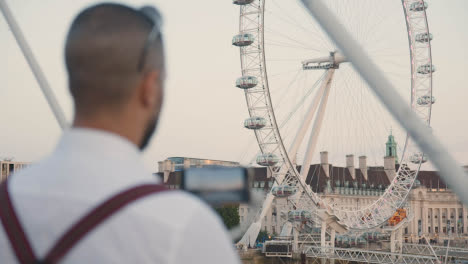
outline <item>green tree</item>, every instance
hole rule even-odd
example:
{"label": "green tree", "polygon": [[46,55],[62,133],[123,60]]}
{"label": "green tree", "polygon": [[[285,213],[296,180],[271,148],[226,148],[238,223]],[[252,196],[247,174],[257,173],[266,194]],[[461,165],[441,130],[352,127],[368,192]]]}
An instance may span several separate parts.
{"label": "green tree", "polygon": [[270,238],[270,234],[266,231],[265,230],[261,230],[258,235],[256,241],[260,242],[264,242],[264,241],[269,239]]}
{"label": "green tree", "polygon": [[235,205],[231,205],[227,206],[224,206],[220,208],[215,208],[215,209],[222,219],[226,227],[229,229],[236,226],[240,224],[240,219],[238,210],[239,206]]}

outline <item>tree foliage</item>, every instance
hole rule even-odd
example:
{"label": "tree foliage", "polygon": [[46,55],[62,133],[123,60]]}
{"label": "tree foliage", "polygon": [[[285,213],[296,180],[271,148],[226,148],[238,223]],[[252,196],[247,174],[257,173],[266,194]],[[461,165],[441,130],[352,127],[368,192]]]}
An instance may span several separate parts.
{"label": "tree foliage", "polygon": [[264,242],[264,241],[269,239],[270,235],[267,231],[263,230],[261,230],[258,235],[257,237],[257,241],[260,242]]}
{"label": "tree foliage", "polygon": [[240,224],[240,219],[238,210],[239,206],[230,205],[228,206],[224,206],[220,208],[215,208],[215,209],[222,219],[226,227],[229,229],[236,226]]}

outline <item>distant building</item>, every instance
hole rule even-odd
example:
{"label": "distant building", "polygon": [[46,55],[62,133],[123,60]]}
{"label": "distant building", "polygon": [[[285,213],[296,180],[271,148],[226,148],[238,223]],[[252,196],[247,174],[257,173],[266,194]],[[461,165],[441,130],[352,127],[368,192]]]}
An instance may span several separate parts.
{"label": "distant building", "polygon": [[[406,242],[415,242],[419,240],[418,226],[421,222],[421,232],[427,239],[435,239],[440,243],[447,238],[450,230],[453,238],[464,244],[463,240],[468,240],[468,207],[462,204],[456,195],[448,189],[443,181],[435,171],[420,171],[416,182],[408,197],[407,202],[411,207],[413,218],[403,232],[403,236]],[[322,199],[336,207],[347,210],[358,210],[375,202],[384,192],[390,183],[387,170],[382,167],[367,167],[365,170],[367,174],[367,180],[362,172],[362,168],[354,169],[355,176],[354,180],[348,168],[344,167],[335,167],[329,164],[328,174],[323,168],[323,164],[316,164],[311,166],[306,182]],[[262,221],[262,229],[273,234],[279,234],[286,220],[284,216],[286,212],[282,212],[287,206],[287,199],[275,199],[271,208]],[[273,178],[269,177],[266,168],[257,168],[252,187],[253,191],[265,194],[270,191],[273,184]],[[239,205],[240,224],[248,224],[252,219],[247,219],[250,209],[248,205]],[[450,225],[447,225],[447,220],[451,220]]]}
{"label": "distant building", "polygon": [[[306,181],[314,192],[318,193],[327,203],[339,208],[347,210],[358,210],[375,202],[383,193],[395,176],[398,169],[397,144],[392,134],[390,134],[386,143],[386,153],[383,167],[367,167],[367,156],[360,156],[358,161],[359,167],[355,168],[354,155],[346,155],[346,167],[336,167],[328,163],[328,151],[320,152],[320,164],[311,165]],[[415,184],[409,194],[407,202],[411,207],[413,219],[403,231],[403,235],[406,242],[416,242],[419,238],[419,226],[422,234],[427,238],[434,239],[441,243],[448,238],[449,232],[460,242],[467,243],[459,240],[468,240],[468,211],[467,206],[462,204],[458,197],[448,189],[444,182],[435,171],[420,171]],[[269,232],[278,234],[286,220],[281,213],[282,208],[287,208],[285,199],[275,199],[270,211],[262,221],[262,229]],[[252,190],[266,193],[270,190],[274,180],[269,175],[266,168],[257,168]],[[252,220],[247,218],[250,208],[246,205],[240,205],[239,210],[241,224]]]}
{"label": "distant building", "polygon": [[180,172],[188,168],[198,168],[210,166],[236,167],[241,165],[237,162],[218,160],[206,159],[183,157],[170,157],[165,160],[158,162],[158,174],[163,177],[165,183],[167,182],[170,174],[176,172]]}
{"label": "distant building", "polygon": [[[371,167],[367,166],[367,156],[358,157],[358,165],[356,169],[354,155],[346,155],[346,167],[336,167],[328,163],[328,152],[324,151],[320,153],[320,164],[311,165],[306,181],[310,186],[312,190],[328,203],[341,209],[352,210],[358,210],[375,202],[383,193],[395,176],[399,166],[397,162],[396,143],[394,138],[391,134],[386,143],[386,154],[384,158],[384,166]],[[406,242],[417,242],[419,238],[418,226],[421,226],[421,234],[430,239],[436,239],[440,245],[448,236],[450,231],[457,245],[463,244],[468,240],[468,210],[467,205],[463,205],[458,197],[448,189],[445,183],[439,176],[436,171],[420,171],[413,187],[408,196],[407,202],[411,207],[413,218],[403,230],[403,236]],[[287,211],[283,211],[288,207],[286,198],[274,200],[270,210],[262,220],[262,229],[272,234],[279,234],[286,220]],[[266,195],[272,188],[274,181],[266,167],[254,168],[255,176],[252,182],[252,191]],[[172,188],[179,188],[181,172],[173,169],[165,178],[165,183]],[[251,208],[247,205],[241,204],[239,208],[240,223],[245,226],[253,220],[248,218]],[[451,220],[449,226],[446,220]],[[164,172],[160,172],[161,177]]]}
{"label": "distant building", "polygon": [[13,173],[30,165],[30,163],[26,162],[10,161],[6,160],[2,160],[1,162],[0,160],[0,167],[1,171],[0,172],[0,182],[4,181],[5,180]]}

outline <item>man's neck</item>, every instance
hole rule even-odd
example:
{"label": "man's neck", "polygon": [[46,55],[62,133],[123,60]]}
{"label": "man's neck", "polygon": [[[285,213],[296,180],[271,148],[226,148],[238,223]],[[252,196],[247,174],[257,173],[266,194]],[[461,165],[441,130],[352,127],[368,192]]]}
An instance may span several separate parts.
{"label": "man's neck", "polygon": [[119,120],[115,118],[104,118],[97,115],[93,116],[93,118],[84,118],[77,115],[74,120],[72,127],[81,128],[88,128],[100,130],[116,134],[127,139],[131,142],[137,146],[139,145],[141,140],[141,136],[138,132],[136,128],[132,123],[134,122],[128,122],[123,120]]}

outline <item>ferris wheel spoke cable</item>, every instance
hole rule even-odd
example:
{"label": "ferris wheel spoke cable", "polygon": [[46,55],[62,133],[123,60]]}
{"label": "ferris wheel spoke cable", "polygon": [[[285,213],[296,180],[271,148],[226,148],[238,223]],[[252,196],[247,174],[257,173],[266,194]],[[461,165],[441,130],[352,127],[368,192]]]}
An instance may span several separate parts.
{"label": "ferris wheel spoke cable", "polygon": [[[311,43],[307,43],[297,40],[300,39],[296,36],[291,36],[283,32],[282,32],[270,27],[265,27],[264,29],[265,33],[272,33],[272,35],[268,35],[267,38],[267,39],[271,40],[274,36],[274,38],[282,37],[281,40],[286,41],[284,40],[290,41],[293,43],[295,43],[303,47],[308,47],[312,49],[313,48],[318,52],[323,51],[322,49],[315,47],[313,47],[312,48]],[[289,32],[287,33],[291,33],[293,32]]]}
{"label": "ferris wheel spoke cable", "polygon": [[[316,32],[311,30],[304,27],[298,23],[293,23],[283,18],[284,17],[277,16],[277,18],[295,27],[299,28],[308,34],[313,35],[319,34]],[[273,15],[274,13],[270,11],[266,10],[264,11],[268,12],[268,13]],[[324,47],[322,45],[320,48],[324,49]],[[286,13],[281,13],[284,14],[288,14]]]}
{"label": "ferris wheel spoke cable", "polygon": [[325,49],[326,50],[333,46],[332,42],[325,36],[324,32],[320,26],[315,22],[314,18],[311,17],[307,12],[307,11],[302,8],[299,9],[301,10],[303,15],[305,16],[309,26],[313,27],[313,29],[320,33],[316,34],[318,36],[318,40],[322,43]]}
{"label": "ferris wheel spoke cable", "polygon": [[313,92],[317,86],[317,85],[321,83],[321,82],[325,77],[326,73],[324,73],[310,88],[306,94],[304,98],[301,99],[298,104],[296,104],[292,111],[288,114],[286,118],[280,122],[280,128],[283,128],[291,119],[291,118],[296,112],[304,103]]}
{"label": "ferris wheel spoke cable", "polygon": [[[289,38],[285,39],[278,40],[278,39],[269,38],[265,40],[266,44],[279,47],[285,47],[293,49],[297,49],[308,50],[318,52],[322,51],[318,49],[309,45],[305,45],[305,44]],[[275,33],[276,35],[275,31],[270,33]],[[266,30],[267,32],[271,30]],[[291,42],[286,42],[289,41]]]}
{"label": "ferris wheel spoke cable", "polygon": [[276,73],[270,74],[269,73],[269,78],[270,76],[272,77],[283,76],[284,74],[296,72],[299,72],[303,69],[299,69],[299,71],[296,66],[294,70],[288,70]]}
{"label": "ferris wheel spoke cable", "polygon": [[[308,30],[303,26],[303,21],[298,21],[295,17],[291,15],[287,12],[284,12],[285,8],[280,6],[277,2],[278,1],[273,0],[272,2],[278,9],[282,11],[283,12],[279,12],[279,14],[285,15],[294,22],[295,26],[304,30],[307,34]],[[320,34],[321,30],[318,29],[317,26],[312,23],[309,23],[309,25],[312,25],[312,29],[311,27],[312,32],[308,32],[313,36],[318,34],[320,36],[324,34]],[[330,45],[326,45],[326,43],[322,37],[321,36],[320,42],[321,46],[326,50],[326,48]],[[305,12],[304,14],[306,19],[309,21],[311,20],[310,16],[308,16]]]}

